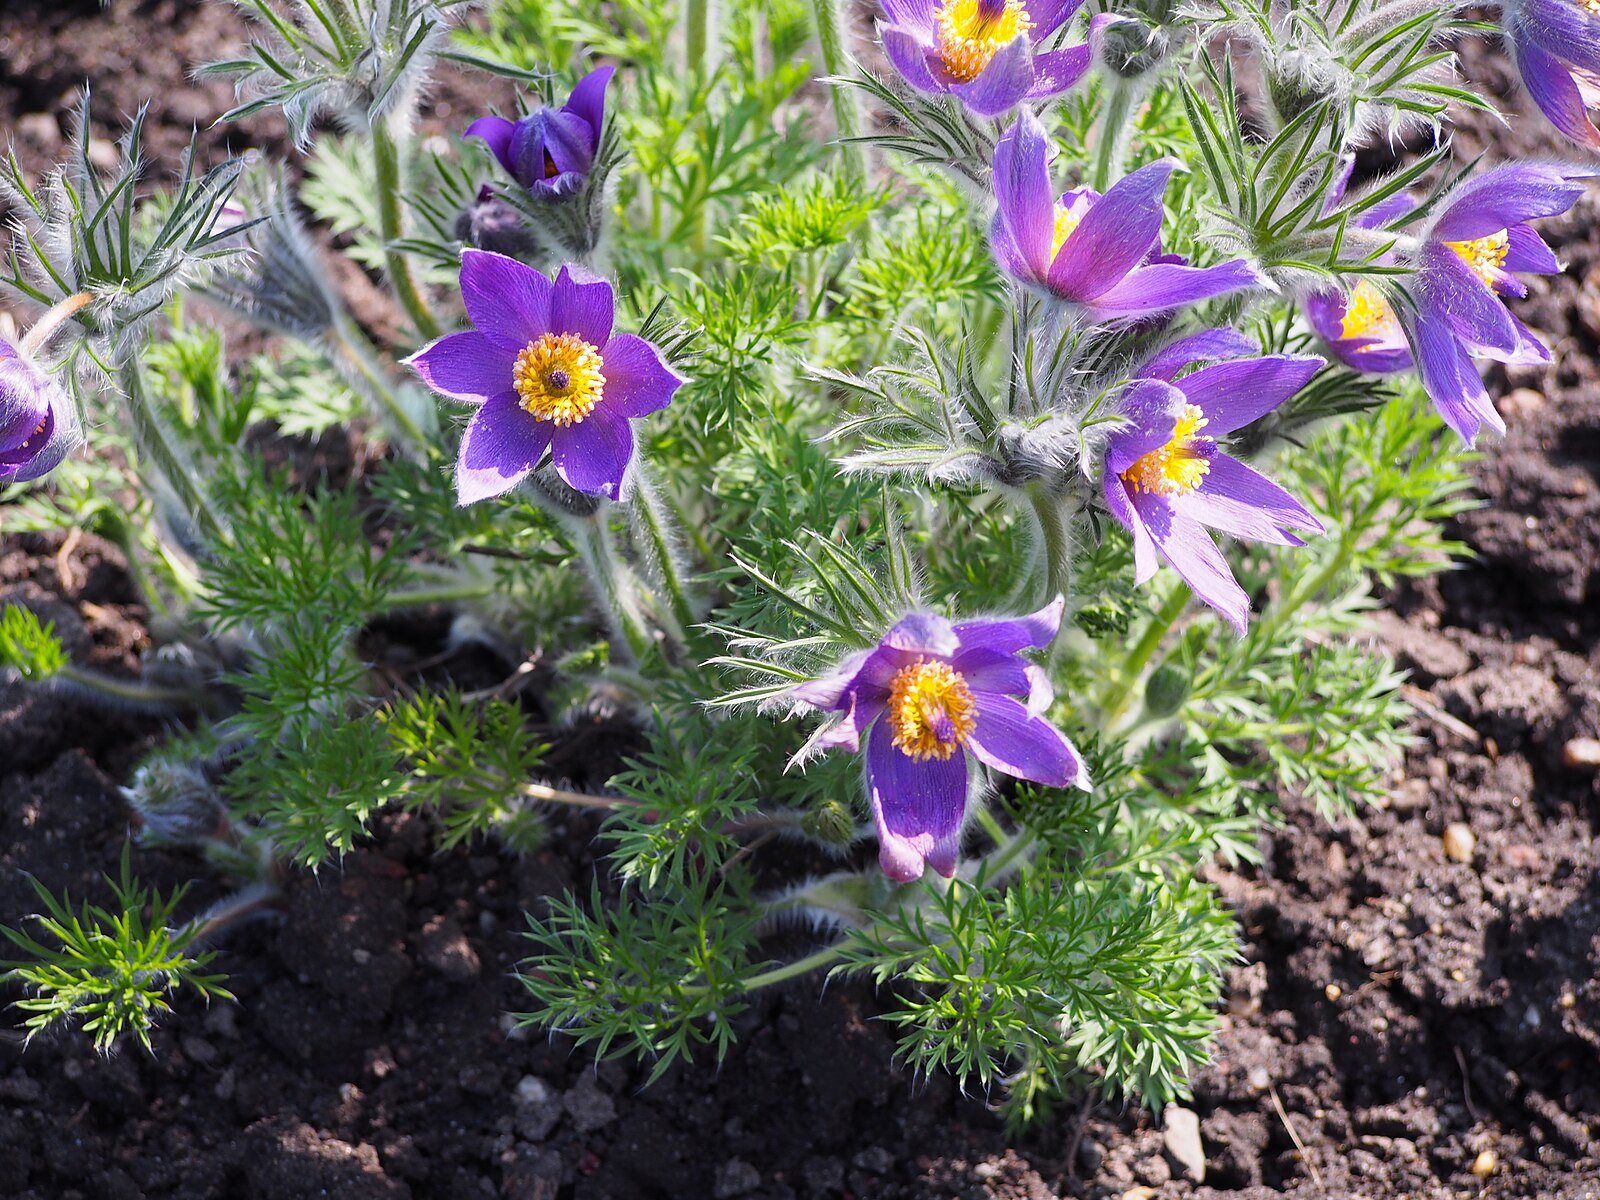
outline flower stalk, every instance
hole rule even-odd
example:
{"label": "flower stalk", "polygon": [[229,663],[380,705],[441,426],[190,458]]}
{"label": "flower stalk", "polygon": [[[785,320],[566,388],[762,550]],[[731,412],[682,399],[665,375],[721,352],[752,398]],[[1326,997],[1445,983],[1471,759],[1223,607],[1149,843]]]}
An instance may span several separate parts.
{"label": "flower stalk", "polygon": [[383,240],[386,270],[397,297],[413,323],[419,336],[425,339],[439,336],[441,329],[426,302],[412,272],[409,260],[397,244],[404,236],[403,201],[403,177],[400,148],[385,119],[370,124],[375,170],[376,196],[380,221],[380,234]]}

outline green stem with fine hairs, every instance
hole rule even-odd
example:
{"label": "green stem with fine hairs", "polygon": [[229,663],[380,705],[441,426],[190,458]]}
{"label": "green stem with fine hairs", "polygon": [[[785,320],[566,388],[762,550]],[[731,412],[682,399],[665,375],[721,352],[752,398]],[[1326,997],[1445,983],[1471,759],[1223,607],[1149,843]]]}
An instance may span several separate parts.
{"label": "green stem with fine hairs", "polygon": [[399,148],[385,122],[380,119],[371,125],[381,236],[383,240],[386,270],[397,297],[414,324],[420,337],[426,340],[438,337],[442,331],[423,298],[405,254],[395,246],[403,236],[402,177]]}
{"label": "green stem with fine hairs", "polygon": [[644,544],[641,548],[652,562],[666,596],[671,613],[683,633],[698,620],[685,579],[668,508],[643,464],[637,466],[636,486],[631,509]]}
{"label": "green stem with fine hairs", "polygon": [[847,12],[843,0],[813,0],[812,7],[824,70],[835,80],[830,86],[838,137],[846,171],[851,179],[858,181],[865,179],[865,162],[860,146],[852,140],[861,136],[864,124],[858,99],[854,89],[839,81],[847,72],[851,63],[846,29]]}
{"label": "green stem with fine hairs", "polygon": [[1102,193],[1120,178],[1124,159],[1129,142],[1138,89],[1133,81],[1125,80],[1113,75],[1109,82],[1109,94],[1099,122],[1099,135],[1093,163],[1092,186]]}
{"label": "green stem with fine hairs", "polygon": [[1133,699],[1138,680],[1144,668],[1150,661],[1192,597],[1192,593],[1188,585],[1180,581],[1175,586],[1159,611],[1153,615],[1140,640],[1129,653],[1116,679],[1117,690],[1101,705],[1105,714],[1101,727],[1109,730],[1124,713]]}

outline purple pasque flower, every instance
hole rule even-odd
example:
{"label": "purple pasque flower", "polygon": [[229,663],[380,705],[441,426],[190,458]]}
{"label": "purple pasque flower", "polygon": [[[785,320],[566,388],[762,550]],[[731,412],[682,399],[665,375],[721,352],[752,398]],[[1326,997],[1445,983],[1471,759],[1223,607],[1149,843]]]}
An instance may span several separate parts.
{"label": "purple pasque flower", "polygon": [[572,489],[619,499],[635,451],[630,421],[666,407],[683,381],[651,344],[632,334],[613,334],[614,294],[610,284],[572,266],[563,266],[553,281],[533,268],[499,254],[469,248],[463,252],[460,281],[465,308],[476,329],[442,336],[406,361],[434,393],[477,406],[461,442],[457,478],[458,501],[464,505],[507,492],[530,474],[549,450],[557,473]]}
{"label": "purple pasque flower", "polygon": [[566,104],[559,109],[544,107],[514,122],[503,117],[487,116],[472,122],[464,136],[482,138],[506,172],[535,197],[556,197],[576,192],[587,179],[600,144],[603,127],[605,92],[615,68],[605,65],[587,74],[574,88]]}
{"label": "purple pasque flower", "polygon": [[[1102,489],[1110,513],[1133,534],[1136,583],[1147,582],[1164,558],[1202,599],[1243,633],[1251,604],[1207,529],[1279,545],[1303,545],[1291,530],[1322,533],[1322,523],[1283,488],[1223,451],[1219,439],[1266,414],[1300,389],[1324,362],[1318,357],[1280,355],[1216,362],[1174,380],[1178,365],[1166,351],[1123,391],[1119,405],[1126,424],[1110,435],[1104,457]],[[1212,347],[1190,338],[1199,358],[1236,351],[1238,344],[1211,331]]]}
{"label": "purple pasque flower", "polygon": [[1058,202],[1052,198],[1049,139],[1035,115],[1025,110],[997,144],[994,171],[998,207],[990,238],[1001,267],[1014,277],[1073,304],[1099,321],[1131,321],[1263,283],[1261,276],[1242,259],[1196,269],[1159,252],[1163,194],[1176,162],[1167,158],[1130,173],[1102,195],[1088,188],[1063,193]]}
{"label": "purple pasque flower", "polygon": [[1038,52],[1034,49],[1073,16],[1084,0],[883,0],[887,21],[879,24],[884,51],[909,84],[923,93],[955,95],[971,111],[986,118],[1001,115],[1023,101],[1054,97],[1074,86],[1091,64],[1093,34],[1107,18],[1097,18],[1091,29],[1091,42],[1062,49]]}
{"label": "purple pasque flower", "polygon": [[831,675],[795,687],[790,694],[796,701],[839,714],[810,741],[807,751],[838,747],[857,752],[864,736],[867,791],[880,842],[880,865],[886,874],[900,883],[919,878],[927,865],[946,877],[954,874],[970,792],[969,756],[1003,774],[1055,787],[1090,787],[1084,764],[1071,742],[1042,716],[1054,699],[1044,671],[1020,657],[1020,650],[1048,646],[1059,629],[1065,602],[1061,597],[1025,618],[954,623],[935,614],[908,613],[874,649],[851,656]]}
{"label": "purple pasque flower", "polygon": [[1584,92],[1600,75],[1600,4],[1594,0],[1502,0],[1501,21],[1514,58],[1528,93],[1553,125],[1567,138],[1600,150],[1600,132],[1587,113],[1590,99]]}
{"label": "purple pasque flower", "polygon": [[1514,273],[1554,274],[1561,269],[1551,249],[1527,221],[1565,213],[1585,191],[1558,168],[1534,164],[1507,164],[1463,183],[1452,191],[1406,257],[1415,272],[1410,283],[1416,310],[1406,316],[1412,348],[1425,389],[1445,421],[1470,445],[1484,423],[1503,433],[1506,426],[1489,399],[1473,360],[1476,355],[1514,364],[1549,361],[1549,351],[1507,308],[1502,297],[1525,297],[1527,290]]}
{"label": "purple pasque flower", "polygon": [[40,370],[8,342],[0,338],[0,484],[34,480],[48,473],[83,441],[76,406],[56,380]]}
{"label": "purple pasque flower", "polygon": [[1352,285],[1347,293],[1336,291],[1314,293],[1305,298],[1303,307],[1309,323],[1331,353],[1345,365],[1355,371],[1368,374],[1386,374],[1412,369],[1413,363],[1409,343],[1397,311],[1381,290],[1368,279],[1360,278]]}

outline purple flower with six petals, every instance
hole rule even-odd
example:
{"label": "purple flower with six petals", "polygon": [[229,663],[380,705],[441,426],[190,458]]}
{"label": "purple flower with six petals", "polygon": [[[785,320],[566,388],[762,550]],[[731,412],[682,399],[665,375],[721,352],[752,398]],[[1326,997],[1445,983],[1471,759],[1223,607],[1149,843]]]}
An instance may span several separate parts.
{"label": "purple flower with six petals", "polygon": [[[879,22],[884,51],[909,84],[925,93],[954,95],[978,116],[993,117],[1007,112],[1025,99],[1036,100],[1056,96],[1073,86],[1092,63],[1092,43],[1038,53],[1032,48],[1058,30],[1078,9],[1084,0],[883,0],[888,22]],[[1106,18],[1097,18],[1091,29],[1092,34]]]}
{"label": "purple flower with six petals", "polygon": [[556,197],[576,192],[589,177],[603,132],[605,91],[616,68],[605,65],[587,74],[574,88],[566,104],[558,109],[543,107],[514,122],[498,115],[479,118],[466,129],[465,136],[482,138],[503,168],[533,196]]}
{"label": "purple flower with six petals", "polygon": [[1065,603],[1061,598],[1025,618],[953,624],[938,614],[908,613],[873,650],[852,655],[831,675],[795,687],[789,694],[801,703],[840,714],[811,740],[807,751],[837,747],[857,751],[866,737],[866,784],[880,843],[880,865],[886,874],[901,883],[919,878],[927,865],[948,878],[955,872],[970,790],[968,755],[1000,773],[1050,786],[1089,788],[1087,773],[1072,743],[1042,716],[1054,698],[1044,671],[1020,658],[1020,650],[1048,646],[1059,628]]}
{"label": "purple flower with six petals", "polygon": [[[1321,358],[1281,355],[1217,362],[1174,380],[1183,363],[1171,348],[1156,357],[1122,394],[1120,407],[1127,424],[1110,435],[1104,459],[1102,489],[1110,513],[1133,534],[1136,582],[1142,584],[1156,572],[1159,553],[1202,599],[1244,633],[1250,601],[1207,529],[1274,544],[1304,545],[1291,529],[1322,533],[1319,520],[1283,488],[1222,451],[1217,439],[1263,416],[1301,388],[1322,364]],[[1232,352],[1238,342],[1217,330],[1180,343],[1194,358]]]}
{"label": "purple flower with six petals", "polygon": [[76,407],[63,388],[52,378],[23,357],[11,344],[0,338],[0,484],[34,480],[52,471],[82,440]]}
{"label": "purple flower with six petals", "polygon": [[1501,6],[1503,24],[1511,50],[1528,93],[1552,124],[1565,136],[1581,144],[1600,150],[1600,132],[1588,115],[1589,98],[1584,93],[1600,74],[1600,4],[1593,0],[1504,0]]}
{"label": "purple flower with six petals", "polygon": [[1262,279],[1243,259],[1197,269],[1160,254],[1159,238],[1163,214],[1162,197],[1176,162],[1163,160],[1134,171],[1101,195],[1090,188],[1067,192],[1053,202],[1049,170],[1051,147],[1044,129],[1032,114],[1026,111],[999,141],[993,165],[998,206],[990,237],[1000,265],[1011,275],[1078,306],[1099,321],[1131,321],[1262,283]]}
{"label": "purple flower with six petals", "polygon": [[630,420],[665,408],[684,379],[665,363],[656,347],[633,334],[613,334],[614,296],[611,284],[564,265],[553,281],[535,269],[499,254],[470,249],[463,251],[460,281],[465,307],[476,328],[440,338],[406,360],[433,392],[478,406],[462,438],[457,476],[458,501],[467,504],[507,492],[530,474],[549,449],[557,473],[572,489],[620,499],[635,449]]}
{"label": "purple flower with six petals", "polygon": [[1472,358],[1479,355],[1510,363],[1548,362],[1549,350],[1507,309],[1502,296],[1524,297],[1528,291],[1512,272],[1554,274],[1561,269],[1551,249],[1526,221],[1565,213],[1585,190],[1554,167],[1512,163],[1490,171],[1455,188],[1420,239],[1420,246],[1409,255],[1416,273],[1411,284],[1417,309],[1405,318],[1424,388],[1446,422],[1470,445],[1484,423],[1503,433],[1505,425],[1489,398]]}

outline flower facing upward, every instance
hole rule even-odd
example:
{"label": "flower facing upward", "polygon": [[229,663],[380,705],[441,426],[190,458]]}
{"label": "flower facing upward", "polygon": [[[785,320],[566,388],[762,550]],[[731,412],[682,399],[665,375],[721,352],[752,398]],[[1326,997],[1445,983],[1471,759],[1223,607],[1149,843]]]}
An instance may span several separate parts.
{"label": "flower facing upward", "polygon": [[1581,144],[1600,150],[1600,132],[1587,113],[1591,97],[1584,94],[1600,74],[1600,0],[1503,0],[1501,23],[1526,89],[1543,113],[1563,135]]}
{"label": "flower facing upward", "polygon": [[999,262],[1010,275],[1073,304],[1098,321],[1132,321],[1261,283],[1260,277],[1241,259],[1207,268],[1189,267],[1160,252],[1162,197],[1175,163],[1165,159],[1132,172],[1102,195],[1088,188],[1068,192],[1053,202],[1049,169],[1051,149],[1045,130],[1031,113],[1027,112],[1000,138],[993,164],[998,207],[990,238]]}
{"label": "flower facing upward", "polygon": [[1525,297],[1527,290],[1514,273],[1553,274],[1561,269],[1552,251],[1526,221],[1565,213],[1584,191],[1557,168],[1532,164],[1513,164],[1496,168],[1461,185],[1451,192],[1407,258],[1414,269],[1415,312],[1402,313],[1425,389],[1446,422],[1470,444],[1484,423],[1503,433],[1505,426],[1486,393],[1473,359],[1479,355],[1511,364],[1549,361],[1549,351],[1507,308],[1502,297]]}
{"label": "flower facing upward", "polygon": [[462,254],[461,284],[466,310],[477,328],[438,339],[406,361],[435,393],[478,406],[461,442],[457,478],[458,498],[462,505],[504,493],[526,478],[549,450],[557,472],[573,489],[619,499],[635,449],[629,421],[665,407],[684,380],[663,361],[655,346],[632,334],[613,334],[614,298],[610,283],[584,277],[578,269],[564,266],[553,281],[535,269],[498,254],[469,249]]}
{"label": "flower facing upward", "polygon": [[[1131,382],[1120,400],[1125,425],[1109,436],[1101,486],[1110,513],[1133,534],[1136,582],[1143,584],[1156,572],[1158,555],[1172,565],[1203,601],[1218,611],[1243,633],[1250,603],[1207,529],[1274,544],[1303,545],[1291,530],[1322,532],[1319,520],[1280,486],[1223,452],[1220,439],[1275,408],[1302,387],[1323,363],[1319,358],[1281,355],[1214,363],[1172,382],[1181,365],[1164,354],[1159,368],[1146,367],[1144,377]],[[1204,352],[1199,338],[1187,343]]]}
{"label": "flower facing upward", "polygon": [[834,747],[857,751],[866,737],[866,784],[880,843],[880,864],[887,875],[900,882],[918,879],[929,865],[946,877],[954,874],[969,795],[969,756],[1003,774],[1056,787],[1089,787],[1087,775],[1074,746],[1042,716],[1054,699],[1045,673],[1019,657],[1020,650],[1048,645],[1059,628],[1065,601],[1058,600],[1026,618],[954,624],[937,615],[914,613],[903,618],[873,650],[850,657],[832,675],[797,686],[790,694],[797,702],[838,714],[810,742],[807,752]]}
{"label": "flower facing upward", "polygon": [[1075,84],[1091,64],[1091,44],[1038,53],[1032,48],[1059,29],[1079,8],[1083,0],[884,0],[887,22],[879,25],[885,52],[906,80],[917,90],[930,94],[950,93],[979,116],[999,116],[1026,99],[1042,99],[1060,94]]}
{"label": "flower facing upward", "polygon": [[38,479],[58,465],[82,440],[75,405],[58,383],[23,357],[11,344],[0,338],[0,484]]}
{"label": "flower facing upward", "polygon": [[465,136],[482,138],[503,168],[529,193],[536,196],[559,196],[577,191],[588,178],[603,132],[605,91],[615,68],[606,65],[589,73],[574,88],[566,104],[558,109],[544,107],[514,122],[499,116],[480,117],[467,128]]}

